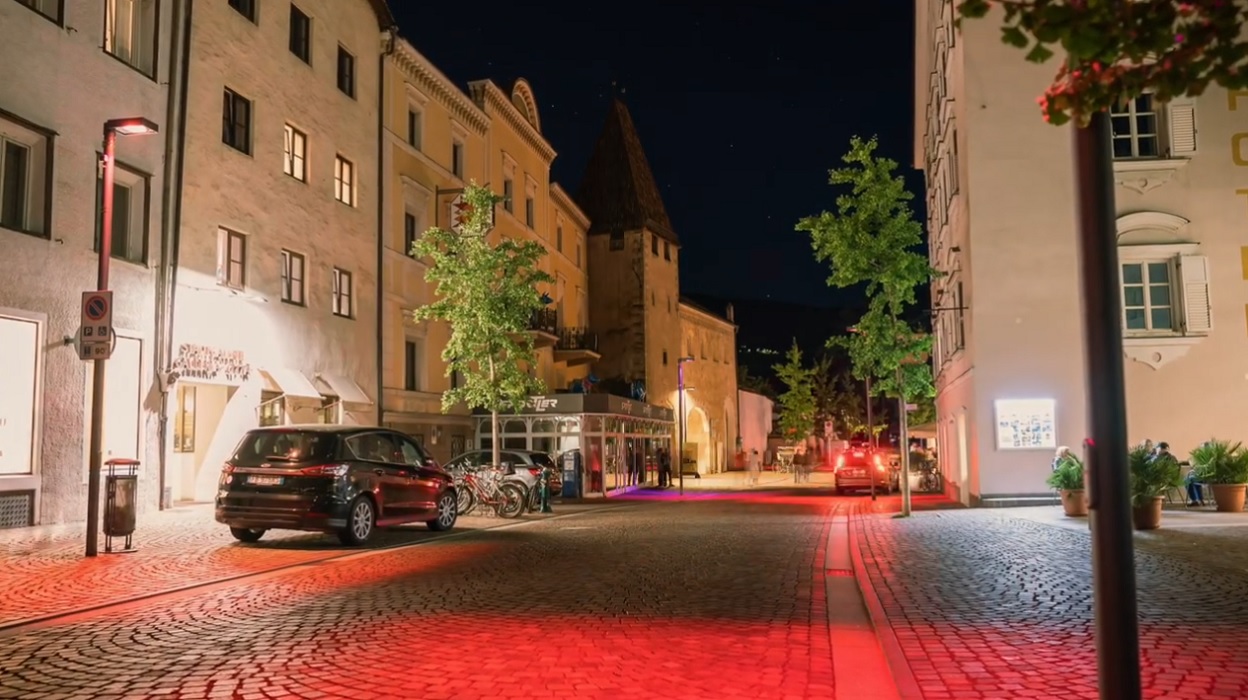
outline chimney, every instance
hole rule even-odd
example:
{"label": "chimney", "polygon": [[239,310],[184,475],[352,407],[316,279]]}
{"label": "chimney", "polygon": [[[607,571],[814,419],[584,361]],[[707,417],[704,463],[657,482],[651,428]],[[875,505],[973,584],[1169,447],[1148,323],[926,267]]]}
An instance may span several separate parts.
{"label": "chimney", "polygon": [[726,317],[728,321],[735,323],[734,312],[734,308],[732,303],[728,303],[726,306]]}

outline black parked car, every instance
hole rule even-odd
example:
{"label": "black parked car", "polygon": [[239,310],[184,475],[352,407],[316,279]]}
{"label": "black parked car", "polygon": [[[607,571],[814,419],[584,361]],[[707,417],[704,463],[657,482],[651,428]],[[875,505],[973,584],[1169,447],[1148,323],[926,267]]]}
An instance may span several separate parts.
{"label": "black parked car", "polygon": [[222,470],[215,505],[215,520],[229,526],[236,540],[255,543],[268,529],[287,529],[336,533],[344,544],[357,545],[368,542],[376,528],[423,521],[434,531],[450,530],[457,520],[457,498],[452,479],[421,446],[401,432],[373,427],[333,425],[295,425],[253,429],[246,434]]}

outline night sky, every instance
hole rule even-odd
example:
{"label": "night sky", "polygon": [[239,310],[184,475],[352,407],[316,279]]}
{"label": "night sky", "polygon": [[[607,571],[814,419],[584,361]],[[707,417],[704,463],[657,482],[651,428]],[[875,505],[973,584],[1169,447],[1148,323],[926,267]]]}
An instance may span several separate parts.
{"label": "night sky", "polygon": [[526,12],[500,5],[429,4],[391,0],[403,35],[462,88],[471,80],[491,78],[507,91],[516,77],[527,78],[537,97],[544,134],[558,152],[552,177],[574,193],[604,120],[613,89],[623,91],[683,248],[680,277],[684,291],[729,298],[771,299],[820,306],[852,304],[854,295],[827,288],[825,268],[812,259],[808,238],[792,230],[797,219],[834,206],[826,170],[837,165],[852,135],[879,135],[882,153],[899,161],[913,189],[922,181],[910,167],[912,111],[913,0],[867,0],[856,2],[745,1],[726,8],[708,4],[643,1],[624,3],[544,2]]}

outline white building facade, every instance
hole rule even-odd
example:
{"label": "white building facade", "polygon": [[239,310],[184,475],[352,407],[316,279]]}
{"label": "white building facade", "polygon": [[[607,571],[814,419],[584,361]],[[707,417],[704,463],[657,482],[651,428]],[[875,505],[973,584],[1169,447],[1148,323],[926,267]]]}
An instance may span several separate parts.
{"label": "white building facade", "polygon": [[159,126],[160,134],[117,139],[111,272],[116,343],[107,364],[103,456],[141,460],[140,496],[154,508],[158,492],[160,405],[156,368],[158,276],[164,250],[168,63],[162,59],[170,44],[175,3],[150,0],[5,0],[0,7],[0,234],[0,528],[85,519],[92,365],[79,359],[74,340],[78,332],[83,291],[96,289],[102,137],[105,121],[142,116]]}
{"label": "white building facade", "polygon": [[[1000,14],[954,27],[953,1],[917,0],[915,165],[926,172],[931,261],[943,274],[933,285],[939,457],[950,494],[968,504],[1008,505],[1052,497],[1044,483],[1056,445],[1079,448],[1087,434],[1086,391],[1092,381],[1084,370],[1071,128],[1046,125],[1036,103],[1058,66],[1027,64],[1019,50],[1000,43]],[[1211,436],[1239,441],[1248,434],[1248,328],[1248,246],[1241,232],[1248,212],[1248,150],[1248,94],[1211,88],[1204,96],[1161,104],[1147,95],[1116,107],[1112,114],[1129,440],[1166,440],[1180,457]]]}
{"label": "white building facade", "polygon": [[381,61],[393,22],[382,0],[301,0],[292,4],[230,0],[195,4],[190,51],[183,180],[174,289],[171,355],[165,380],[168,417],[163,496],[168,503],[210,501],[220,470],[245,430],[255,426],[294,423],[376,423],[378,419],[378,280],[380,190],[378,182]]}

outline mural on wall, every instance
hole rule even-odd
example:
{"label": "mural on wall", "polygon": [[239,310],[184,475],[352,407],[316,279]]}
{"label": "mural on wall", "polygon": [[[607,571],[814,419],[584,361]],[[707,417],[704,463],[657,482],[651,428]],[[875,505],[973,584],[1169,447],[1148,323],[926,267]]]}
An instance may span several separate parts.
{"label": "mural on wall", "polygon": [[1055,401],[1051,399],[1037,399],[1023,400],[996,400],[997,449],[1002,450],[1056,448],[1055,425]]}
{"label": "mural on wall", "polygon": [[204,345],[190,344],[181,344],[171,366],[171,370],[178,373],[181,379],[199,380],[237,384],[244,382],[250,377],[251,369],[242,351],[231,351]]}

